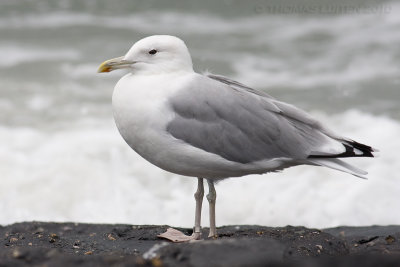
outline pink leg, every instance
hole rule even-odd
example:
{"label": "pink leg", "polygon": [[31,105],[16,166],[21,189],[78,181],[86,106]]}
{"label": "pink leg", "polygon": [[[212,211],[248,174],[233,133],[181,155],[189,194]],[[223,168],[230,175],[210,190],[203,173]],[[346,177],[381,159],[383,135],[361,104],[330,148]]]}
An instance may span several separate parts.
{"label": "pink leg", "polygon": [[202,204],[204,193],[204,191],[203,178],[198,178],[198,185],[196,193],[194,195],[196,201],[195,220],[195,224],[193,234],[190,236],[188,236],[183,233],[182,232],[172,228],[168,228],[166,232],[159,235],[157,236],[159,237],[167,239],[173,242],[187,242],[193,240],[199,240],[201,237],[201,216]]}

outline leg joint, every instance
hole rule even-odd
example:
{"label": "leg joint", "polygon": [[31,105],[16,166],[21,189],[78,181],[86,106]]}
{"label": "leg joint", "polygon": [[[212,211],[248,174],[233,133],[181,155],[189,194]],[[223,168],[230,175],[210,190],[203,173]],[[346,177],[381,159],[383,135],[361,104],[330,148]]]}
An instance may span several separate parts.
{"label": "leg joint", "polygon": [[214,204],[216,200],[216,191],[214,186],[214,182],[210,180],[207,180],[209,189],[209,192],[206,197],[209,202],[209,203],[213,203]]}
{"label": "leg joint", "polygon": [[201,199],[203,198],[204,194],[204,190],[197,190],[194,194],[194,196],[196,200]]}
{"label": "leg joint", "polygon": [[207,197],[206,195],[208,201],[210,202],[208,203],[213,203],[213,205],[216,201],[216,194],[211,192],[208,194],[207,193]]}
{"label": "leg joint", "polygon": [[198,200],[202,199],[204,195],[204,191],[203,180],[202,178],[198,178],[198,185],[197,190],[194,195],[195,199]]}

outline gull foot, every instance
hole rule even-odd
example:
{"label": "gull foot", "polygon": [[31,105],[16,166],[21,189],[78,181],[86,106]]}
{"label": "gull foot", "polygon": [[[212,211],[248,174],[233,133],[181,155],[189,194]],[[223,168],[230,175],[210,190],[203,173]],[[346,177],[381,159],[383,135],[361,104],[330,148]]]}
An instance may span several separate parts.
{"label": "gull foot", "polygon": [[217,239],[218,237],[218,235],[216,234],[209,234],[208,238]]}
{"label": "gull foot", "polygon": [[201,236],[201,233],[194,233],[190,236],[185,235],[185,234],[178,230],[172,228],[168,228],[167,231],[157,236],[171,241],[175,243],[186,242],[200,240]]}

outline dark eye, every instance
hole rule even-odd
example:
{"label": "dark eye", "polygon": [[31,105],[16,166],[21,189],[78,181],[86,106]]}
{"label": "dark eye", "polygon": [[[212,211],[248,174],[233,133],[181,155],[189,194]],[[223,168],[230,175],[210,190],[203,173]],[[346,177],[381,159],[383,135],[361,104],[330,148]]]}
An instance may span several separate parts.
{"label": "dark eye", "polygon": [[153,49],[148,52],[148,53],[152,55],[156,54],[157,52],[157,50]]}

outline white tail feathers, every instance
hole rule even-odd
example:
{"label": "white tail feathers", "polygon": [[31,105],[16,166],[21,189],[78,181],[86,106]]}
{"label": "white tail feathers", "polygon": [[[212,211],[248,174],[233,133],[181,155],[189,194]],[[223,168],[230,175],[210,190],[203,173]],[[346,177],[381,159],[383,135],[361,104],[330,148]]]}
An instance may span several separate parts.
{"label": "white tail feathers", "polygon": [[369,174],[367,172],[349,164],[339,159],[333,158],[311,158],[313,159],[308,159],[309,162],[316,165],[321,166],[322,166],[337,170],[351,174],[360,178],[367,179],[365,175]]}

